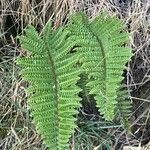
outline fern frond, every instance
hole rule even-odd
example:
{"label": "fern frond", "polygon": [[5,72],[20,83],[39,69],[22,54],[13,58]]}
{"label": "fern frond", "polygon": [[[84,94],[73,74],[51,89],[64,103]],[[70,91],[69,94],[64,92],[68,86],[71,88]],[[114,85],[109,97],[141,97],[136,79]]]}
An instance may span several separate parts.
{"label": "fern frond", "polygon": [[68,26],[68,30],[72,33],[70,34],[77,37],[74,39],[80,46],[76,48],[78,53],[82,55],[83,64],[81,68],[89,75],[90,81],[87,85],[91,88],[90,94],[94,94],[97,102],[97,106],[99,110],[104,116],[105,120],[112,120],[115,115],[117,93],[116,90],[118,89],[123,78],[122,75],[124,68],[125,70],[125,65],[131,56],[131,50],[127,48],[121,47],[128,39],[128,34],[125,32],[120,32],[123,30],[122,23],[118,19],[102,15],[96,18],[93,22],[89,23],[86,18],[84,14],[80,13],[74,16],[73,16],[71,21]]}
{"label": "fern frond", "polygon": [[76,126],[75,121],[77,120],[73,116],[78,114],[77,110],[80,106],[80,99],[78,95],[80,88],[75,85],[79,79],[80,69],[74,67],[80,58],[80,54],[74,55],[68,53],[73,46],[72,41],[68,36],[68,31],[60,27],[57,31],[51,32],[46,29],[48,28],[44,29],[50,33],[43,33],[40,37],[32,25],[26,29],[26,35],[20,37],[21,44],[23,48],[30,52],[31,52],[31,56],[24,58],[19,58],[17,61],[18,64],[22,66],[23,69],[21,73],[25,80],[29,81],[31,85],[28,90],[28,93],[31,95],[28,102],[30,107],[32,111],[32,115],[37,128],[38,133],[40,133],[50,150],[65,150],[69,149],[69,145],[68,141]]}

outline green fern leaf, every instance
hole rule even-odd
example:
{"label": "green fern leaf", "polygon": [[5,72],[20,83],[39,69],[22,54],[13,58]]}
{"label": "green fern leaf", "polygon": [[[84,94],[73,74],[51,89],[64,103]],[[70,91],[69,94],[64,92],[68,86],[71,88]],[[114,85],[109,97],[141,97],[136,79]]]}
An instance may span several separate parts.
{"label": "green fern leaf", "polygon": [[73,116],[78,114],[76,109],[80,107],[80,99],[78,95],[80,88],[75,85],[79,79],[80,69],[74,67],[79,60],[80,54],[74,55],[68,53],[74,45],[72,41],[68,36],[68,31],[61,28],[52,32],[49,28],[49,24],[44,30],[48,32],[43,32],[43,35],[39,36],[35,29],[31,26],[25,30],[26,34],[25,36],[21,36],[20,39],[22,47],[31,53],[30,56],[23,58],[18,58],[17,64],[21,65],[23,69],[21,73],[25,80],[29,81],[31,85],[28,90],[28,93],[31,95],[28,102],[30,107],[32,111],[32,115],[38,131],[41,135],[50,150],[65,150],[69,149],[69,145],[68,141],[76,126],[75,121],[77,120]]}
{"label": "green fern leaf", "polygon": [[122,22],[116,18],[108,17],[104,15],[101,15],[94,20],[90,24],[87,19],[83,13],[79,13],[73,16],[68,28],[77,44],[75,45],[80,45],[76,49],[78,53],[82,55],[83,64],[81,68],[88,74],[90,79],[88,85],[91,89],[89,94],[94,94],[97,102],[97,106],[99,110],[104,116],[105,120],[112,120],[115,116],[115,112],[117,100],[116,101],[117,95],[117,91],[123,78],[122,75],[124,68],[125,70],[125,65],[131,56],[131,50],[122,46],[128,39],[128,33],[124,32],[120,32],[123,30]]}

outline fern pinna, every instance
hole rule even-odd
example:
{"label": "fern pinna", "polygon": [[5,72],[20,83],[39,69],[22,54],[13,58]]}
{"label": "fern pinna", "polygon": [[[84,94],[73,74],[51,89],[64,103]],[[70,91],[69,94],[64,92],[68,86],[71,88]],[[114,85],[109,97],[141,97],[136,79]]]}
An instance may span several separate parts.
{"label": "fern pinna", "polygon": [[131,109],[132,107],[129,92],[127,89],[126,85],[124,85],[122,84],[118,90],[117,93],[117,107],[116,109],[117,115],[116,115],[125,129],[129,132],[131,132],[131,117],[130,117],[132,113]]}
{"label": "fern pinna", "polygon": [[[122,75],[126,62],[131,58],[131,50],[127,48],[123,47],[123,45],[128,39],[128,34],[123,31],[123,26],[121,21],[114,17],[108,17],[103,14],[94,19],[91,23],[83,13],[78,13],[72,16],[71,20],[67,26],[59,28],[54,31],[48,23],[42,34],[39,36],[34,27],[30,26],[25,30],[26,35],[20,37],[21,44],[22,48],[26,49],[29,53],[25,58],[19,58],[16,62],[23,67],[21,74],[31,84],[27,91],[31,95],[28,102],[32,111],[32,115],[38,131],[40,133],[50,150],[65,150],[69,149],[69,139],[76,126],[75,122],[77,118],[75,118],[78,112],[77,110],[80,106],[80,99],[78,95],[80,88],[76,85],[79,80],[79,76],[84,75],[88,75],[88,80],[83,82],[88,84],[81,86],[82,90],[86,90],[86,93],[90,91],[95,97],[99,110],[103,115],[106,120],[112,121],[116,114],[115,112],[118,108],[123,111],[118,111],[124,124],[127,124],[128,118],[129,115],[124,115],[130,108],[130,103],[124,101],[125,95],[127,94],[125,89],[120,91],[121,82],[123,78]],[[83,84],[81,83],[77,85]]]}
{"label": "fern pinna", "polygon": [[116,107],[117,99],[116,101],[117,95],[117,90],[120,86],[122,79],[123,79],[122,74],[125,67],[126,62],[130,59],[131,55],[131,50],[122,46],[128,39],[128,33],[122,32],[123,28],[122,22],[118,19],[114,17],[108,17],[104,14],[100,15],[91,22],[88,22],[87,18],[82,12],[73,16],[68,27],[69,32],[70,31],[71,35],[76,37],[77,41],[81,46],[76,48],[77,53],[82,55],[83,64],[81,68],[89,75],[89,81],[87,84],[91,89],[89,94],[94,94],[99,110],[104,116],[106,120],[110,121],[114,120]]}
{"label": "fern pinna", "polygon": [[21,58],[17,60],[17,63],[21,65],[24,69],[21,73],[24,78],[31,83],[31,87],[29,87],[28,91],[31,95],[29,101],[29,105],[31,109],[38,132],[42,135],[45,143],[46,143],[50,150],[66,150],[70,148],[68,142],[70,137],[73,132],[76,125],[75,126],[75,122],[76,118],[72,117],[78,113],[76,109],[80,107],[80,99],[77,94],[78,94],[80,90],[75,84],[79,78],[80,70],[74,67],[76,63],[79,59],[79,55],[66,55],[72,46],[72,42],[67,36],[67,31],[65,31],[61,28],[52,33],[46,34],[43,37],[43,39],[40,37],[32,26],[26,29],[26,36],[21,36],[20,39],[23,48],[32,53],[26,58]]}

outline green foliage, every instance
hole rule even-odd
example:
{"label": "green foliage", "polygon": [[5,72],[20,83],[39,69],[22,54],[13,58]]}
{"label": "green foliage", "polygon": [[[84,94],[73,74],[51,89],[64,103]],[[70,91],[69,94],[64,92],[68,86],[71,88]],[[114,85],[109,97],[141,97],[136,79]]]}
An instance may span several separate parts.
{"label": "green foliage", "polygon": [[132,117],[130,117],[132,113],[131,108],[132,108],[131,101],[129,97],[129,93],[128,92],[127,87],[124,86],[126,85],[121,85],[119,89],[118,88],[117,97],[117,105],[116,112],[119,114],[117,115],[121,122],[121,123],[128,132],[132,131],[131,130],[131,122],[130,118]]}
{"label": "green foliage", "polygon": [[21,36],[20,39],[23,48],[31,52],[30,56],[23,58],[18,59],[17,62],[19,64],[23,67],[23,71],[21,73],[25,80],[29,81],[31,83],[31,87],[29,87],[28,91],[31,96],[28,102],[31,109],[38,132],[41,134],[45,142],[48,146],[50,150],[64,149],[65,150],[69,149],[69,145],[68,142],[70,137],[76,126],[74,122],[77,118],[72,117],[78,113],[75,109],[80,107],[80,106],[78,94],[80,90],[75,84],[79,78],[80,70],[74,67],[74,66],[79,59],[80,55],[74,55],[70,54],[66,55],[72,46],[71,40],[66,37],[68,33],[61,28],[45,37],[43,38],[47,38],[46,40],[42,39],[37,33],[33,27],[26,28],[26,36]]}
{"label": "green foliage", "polygon": [[80,45],[81,46],[76,48],[78,54],[82,54],[83,64],[81,67],[89,76],[89,81],[86,85],[90,87],[90,94],[95,94],[95,98],[97,102],[97,107],[99,108],[99,112],[103,114],[105,119],[111,121],[115,116],[117,92],[116,92],[119,87],[121,82],[123,79],[122,74],[125,67],[126,62],[128,61],[131,56],[131,50],[122,46],[128,39],[128,33],[124,32],[120,32],[123,30],[122,22],[118,19],[113,17],[108,17],[103,14],[94,19],[90,24],[87,20],[86,16],[82,13],[76,14],[78,15],[73,16],[68,28],[70,30],[71,34],[75,36],[75,38]]}
{"label": "green foliage", "polygon": [[[69,24],[65,27],[58,28],[57,30],[53,31],[50,24],[47,24],[42,34],[40,36],[32,26],[30,26],[25,30],[26,35],[20,37],[22,48],[30,52],[28,56],[24,58],[20,58],[16,61],[24,68],[21,73],[25,80],[29,81],[31,85],[28,90],[30,97],[28,102],[38,131],[42,136],[50,150],[65,150],[69,149],[69,140],[76,126],[75,120],[78,118],[74,116],[78,114],[77,109],[81,106],[78,94],[81,90],[85,93],[94,95],[100,112],[106,120],[112,121],[116,114],[115,112],[117,108],[124,110],[119,113],[122,116],[123,124],[127,124],[127,117],[126,113],[130,107],[126,107],[126,102],[124,102],[124,91],[120,92],[119,88],[123,79],[122,74],[126,63],[131,56],[131,50],[127,48],[123,47],[123,45],[128,39],[128,34],[123,31],[122,22],[118,19],[101,15],[90,22],[87,19],[83,13],[78,13],[73,15]],[[81,83],[83,78],[85,80]],[[80,81],[78,80],[82,77]]]}

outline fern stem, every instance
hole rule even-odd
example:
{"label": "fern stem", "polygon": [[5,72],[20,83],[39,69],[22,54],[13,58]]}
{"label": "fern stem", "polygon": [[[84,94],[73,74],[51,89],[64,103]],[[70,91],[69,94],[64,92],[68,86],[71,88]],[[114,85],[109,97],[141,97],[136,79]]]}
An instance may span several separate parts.
{"label": "fern stem", "polygon": [[59,100],[58,95],[58,86],[57,75],[55,70],[56,70],[53,59],[51,58],[53,58],[50,53],[48,49],[49,64],[50,62],[52,69],[52,76],[54,80],[54,99],[56,99],[56,106],[57,112],[56,113],[57,115],[54,116],[57,116],[56,127],[59,127],[59,116],[58,115],[59,115],[58,112],[59,112],[58,109]]}

